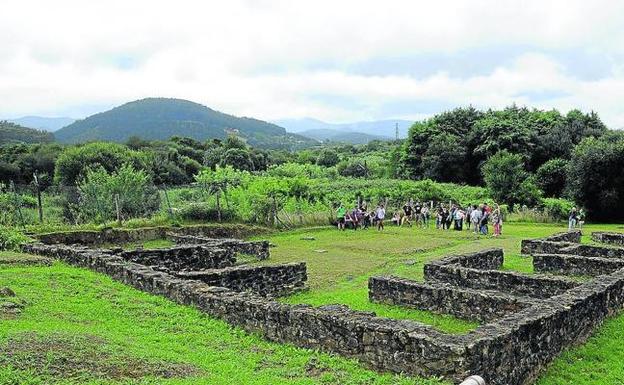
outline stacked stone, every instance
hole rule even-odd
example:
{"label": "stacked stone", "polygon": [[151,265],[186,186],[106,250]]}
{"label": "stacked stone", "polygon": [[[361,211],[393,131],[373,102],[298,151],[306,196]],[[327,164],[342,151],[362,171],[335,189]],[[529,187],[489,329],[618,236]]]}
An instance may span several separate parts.
{"label": "stacked stone", "polygon": [[594,241],[621,246],[624,246],[624,233],[606,232],[592,232],[592,238]]}
{"label": "stacked stone", "polygon": [[[32,244],[23,246],[26,252],[54,257],[77,266],[90,268],[143,291],[164,296],[182,304],[196,307],[209,314],[250,331],[263,333],[268,340],[292,343],[298,346],[320,349],[355,358],[376,369],[426,376],[437,376],[457,382],[472,374],[480,374],[490,385],[530,385],[546,365],[565,348],[584,340],[608,317],[624,308],[624,268],[582,283],[562,278],[527,275],[498,271],[502,263],[502,250],[487,250],[483,252],[445,258],[425,265],[425,284],[394,278],[375,278],[371,280],[372,298],[382,300],[397,297],[407,305],[430,306],[431,310],[460,314],[465,311],[487,322],[466,335],[448,335],[413,321],[380,318],[369,312],[359,312],[340,305],[317,307],[284,304],[253,292],[242,292],[202,282],[201,272],[189,273],[183,278],[126,260],[112,251],[94,250],[77,246]],[[572,243],[576,235],[564,235],[546,243]],[[226,267],[242,277],[253,270]],[[291,279],[279,269],[278,280]],[[610,257],[600,263],[619,262],[618,258]],[[580,257],[573,254],[553,253],[568,258]],[[255,279],[251,280],[250,287],[258,287]],[[301,273],[301,267],[292,267],[293,271]],[[272,274],[270,268],[261,274]],[[225,272],[220,278],[227,281]]]}
{"label": "stacked stone", "polygon": [[206,283],[211,286],[224,287],[236,291],[250,291],[261,295],[270,296],[280,296],[292,294],[294,292],[304,289],[307,278],[306,263],[292,263],[273,266],[239,266],[220,269],[214,269],[175,273],[174,275],[181,278],[199,280]]}
{"label": "stacked stone", "polygon": [[210,238],[186,235],[180,235],[173,233],[168,233],[167,236],[177,244],[187,244],[196,245],[200,244],[208,246],[226,249],[229,249],[236,253],[240,253],[254,256],[260,260],[268,259],[270,254],[269,242],[265,240],[259,241],[243,241],[238,239],[228,238],[218,239],[220,238]]}
{"label": "stacked stone", "polygon": [[122,251],[117,254],[125,260],[153,267],[158,270],[167,271],[184,271],[206,269],[213,269],[224,268],[232,266],[236,263],[236,257],[233,250],[205,245],[188,245],[170,248],[160,249]]}

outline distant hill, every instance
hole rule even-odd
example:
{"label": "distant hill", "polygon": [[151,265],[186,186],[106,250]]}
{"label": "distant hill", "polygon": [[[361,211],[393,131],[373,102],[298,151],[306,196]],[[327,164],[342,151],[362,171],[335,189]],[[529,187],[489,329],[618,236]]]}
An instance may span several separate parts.
{"label": "distant hill", "polygon": [[54,133],[57,140],[67,143],[74,143],[101,140],[123,142],[133,136],[149,140],[164,140],[174,136],[190,137],[198,140],[223,139],[232,133],[244,138],[252,146],[269,149],[280,148],[293,150],[312,146],[319,143],[316,140],[287,132],[284,128],[268,122],[246,117],[237,117],[213,110],[207,107],[187,100],[160,98],[148,98],[127,103],[105,112],[99,113],[73,123]]}
{"label": "distant hill", "polygon": [[69,125],[76,121],[74,119],[66,117],[52,117],[30,116],[25,116],[20,118],[14,119],[9,119],[8,121],[25,127],[35,129],[48,131],[52,132],[56,131],[61,128]]}
{"label": "distant hill", "polygon": [[299,132],[298,134],[321,141],[340,142],[354,144],[365,144],[373,140],[392,140],[393,138],[385,136],[374,135],[358,132],[349,132],[323,128],[311,129]]}
{"label": "distant hill", "polygon": [[14,123],[6,121],[0,121],[0,144],[17,143],[45,143],[54,141],[54,135],[46,131],[39,130],[23,127]]}
{"label": "distant hill", "polygon": [[414,122],[406,120],[389,120],[369,121],[339,124],[328,123],[312,118],[304,118],[300,119],[289,119],[279,120],[274,123],[286,128],[287,131],[302,134],[310,130],[318,130],[322,129],[329,130],[333,130],[343,132],[354,132],[384,137],[395,138],[395,123],[399,125],[399,138],[406,138],[408,130]]}

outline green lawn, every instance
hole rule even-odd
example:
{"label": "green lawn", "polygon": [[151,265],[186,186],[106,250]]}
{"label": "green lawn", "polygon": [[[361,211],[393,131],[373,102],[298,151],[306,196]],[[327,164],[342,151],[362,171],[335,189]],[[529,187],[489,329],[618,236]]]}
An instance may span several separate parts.
{"label": "green lawn", "polygon": [[[0,317],[0,384],[367,384],[443,384],[437,380],[426,380],[372,372],[353,361],[341,357],[269,342],[206,316],[193,308],[177,305],[163,298],[142,293],[113,281],[106,276],[56,263],[51,266],[33,266],[20,264],[19,258],[29,262],[32,257],[13,253],[0,253],[0,287],[9,285],[26,305],[21,315]],[[357,309],[372,310],[383,316],[418,320],[448,332],[462,333],[474,328],[476,324],[451,317],[368,302],[366,285],[369,275],[392,274],[422,280],[422,266],[426,261],[447,255],[494,247],[504,247],[506,254],[505,269],[531,272],[531,259],[519,255],[520,239],[544,236],[563,230],[561,226],[513,223],[506,225],[502,238],[478,237],[464,233],[390,227],[382,234],[374,230],[341,232],[328,228],[305,230],[274,234],[268,238],[275,245],[268,263],[307,261],[310,290],[285,299],[286,302],[312,304],[343,303]],[[586,345],[568,350],[549,368],[538,385],[579,384],[624,384],[624,315],[610,320]],[[587,233],[593,230],[623,230],[619,225],[587,226]],[[156,242],[152,247],[167,246]]]}

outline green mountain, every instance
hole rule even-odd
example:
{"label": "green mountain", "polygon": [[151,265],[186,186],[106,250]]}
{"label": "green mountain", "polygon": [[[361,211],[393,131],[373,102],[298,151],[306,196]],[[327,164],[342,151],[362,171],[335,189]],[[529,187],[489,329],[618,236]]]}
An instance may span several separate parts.
{"label": "green mountain", "polygon": [[41,143],[54,141],[54,135],[45,131],[28,128],[6,121],[0,121],[0,144],[17,143]]}
{"label": "green mountain", "polygon": [[252,146],[269,149],[280,148],[293,150],[312,146],[319,143],[315,140],[295,134],[287,133],[285,129],[274,124],[252,118],[232,116],[186,100],[162,98],[147,98],[122,105],[105,112],[99,113],[73,123],[55,132],[57,140],[67,143],[75,143],[100,140],[107,141],[123,142],[133,136],[148,140],[164,140],[174,136],[190,137],[198,140],[223,139],[232,134],[242,137]]}

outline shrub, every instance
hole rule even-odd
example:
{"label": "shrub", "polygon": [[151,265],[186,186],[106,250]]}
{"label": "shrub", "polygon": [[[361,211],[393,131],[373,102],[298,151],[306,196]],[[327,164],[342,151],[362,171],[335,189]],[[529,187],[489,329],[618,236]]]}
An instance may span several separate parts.
{"label": "shrub", "polygon": [[103,221],[115,219],[117,215],[117,203],[123,219],[145,216],[158,210],[160,203],[160,198],[157,190],[151,182],[151,177],[142,170],[135,170],[131,165],[124,165],[116,172],[110,174],[102,168],[88,171],[85,178],[78,188],[79,200],[78,211],[84,221]]}
{"label": "shrub", "polygon": [[12,228],[6,227],[0,227],[0,250],[18,250],[21,244],[31,240],[20,231]]}
{"label": "shrub", "polygon": [[[211,207],[208,203],[202,202],[197,203],[192,203],[187,205],[180,209],[177,213],[180,218],[186,220],[209,221],[217,221],[219,217],[218,211],[215,207]],[[235,216],[233,210],[223,209],[221,211],[221,220],[233,220]]]}
{"label": "shrub", "polygon": [[331,167],[337,165],[340,160],[338,155],[335,150],[327,149],[326,149],[321,152],[316,160],[316,164],[320,166],[329,167]]}
{"label": "shrub", "polygon": [[567,220],[569,214],[571,210],[575,205],[574,202],[565,199],[551,198],[545,198],[541,200],[541,205],[543,208],[544,212],[554,219],[556,221]]}
{"label": "shrub", "polygon": [[534,206],[542,194],[535,184],[533,178],[529,178],[527,173],[524,168],[524,162],[522,156],[517,154],[512,154],[505,150],[503,150],[490,157],[482,167],[482,171],[485,182],[493,197],[497,201],[506,203],[513,207],[514,204],[522,204]]}
{"label": "shrub", "polygon": [[143,153],[130,150],[127,146],[114,143],[91,143],[81,146],[67,148],[59,157],[56,164],[55,173],[55,181],[63,185],[73,185],[83,179],[87,171],[91,169],[102,168],[109,172],[115,171],[125,164],[131,164],[137,169],[146,169],[147,155]]}
{"label": "shrub", "polygon": [[557,158],[558,159],[551,159],[538,168],[535,175],[536,177],[536,185],[543,191],[545,196],[550,197],[559,197],[562,195],[566,182],[567,162],[566,160]]}

